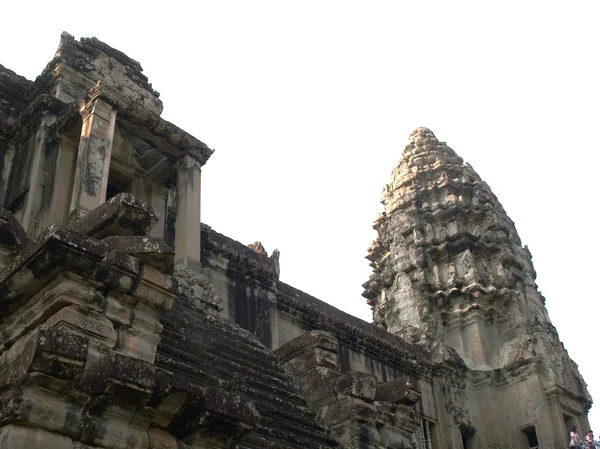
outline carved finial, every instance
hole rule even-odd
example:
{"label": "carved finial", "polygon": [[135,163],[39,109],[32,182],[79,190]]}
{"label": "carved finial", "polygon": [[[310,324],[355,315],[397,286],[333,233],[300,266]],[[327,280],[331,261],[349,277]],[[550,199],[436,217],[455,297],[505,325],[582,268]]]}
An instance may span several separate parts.
{"label": "carved finial", "polygon": [[257,253],[262,255],[267,256],[267,253],[261,242],[255,242],[248,245],[246,246],[251,249]]}
{"label": "carved finial", "polygon": [[409,143],[417,141],[420,138],[433,138],[435,139],[436,137],[432,131],[428,128],[424,127],[417,127],[409,136]]}
{"label": "carved finial", "polygon": [[67,31],[63,31],[61,34],[61,42],[62,40],[69,41],[74,41],[74,37],[69,33]]}
{"label": "carved finial", "polygon": [[271,263],[273,268],[276,273],[278,278],[279,278],[280,272],[280,266],[279,261],[280,253],[278,249],[275,249],[270,257]]}

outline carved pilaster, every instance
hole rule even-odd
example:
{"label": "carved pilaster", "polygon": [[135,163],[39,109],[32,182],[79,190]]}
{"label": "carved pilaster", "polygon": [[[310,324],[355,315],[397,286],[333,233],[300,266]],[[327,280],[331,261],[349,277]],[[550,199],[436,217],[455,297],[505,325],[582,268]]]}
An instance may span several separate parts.
{"label": "carved pilaster", "polygon": [[101,98],[97,97],[80,104],[80,111],[83,121],[74,180],[70,211],[71,217],[77,218],[87,214],[105,201],[111,157],[112,147],[117,111]]}
{"label": "carved pilaster", "polygon": [[177,170],[177,216],[175,226],[175,260],[177,261],[188,258],[196,261],[200,261],[200,249],[201,227],[200,214],[201,188],[200,184],[201,176],[201,164],[190,156],[186,155],[180,159],[176,166]]}

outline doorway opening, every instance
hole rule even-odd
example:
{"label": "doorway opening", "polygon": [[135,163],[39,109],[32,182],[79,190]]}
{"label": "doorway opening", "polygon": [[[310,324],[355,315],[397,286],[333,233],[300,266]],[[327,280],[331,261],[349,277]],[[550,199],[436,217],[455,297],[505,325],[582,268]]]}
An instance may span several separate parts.
{"label": "doorway opening", "polygon": [[531,448],[537,448],[540,446],[539,445],[535,428],[535,426],[529,426],[522,429],[521,430],[522,432],[525,436],[527,440],[528,446],[526,447]]}

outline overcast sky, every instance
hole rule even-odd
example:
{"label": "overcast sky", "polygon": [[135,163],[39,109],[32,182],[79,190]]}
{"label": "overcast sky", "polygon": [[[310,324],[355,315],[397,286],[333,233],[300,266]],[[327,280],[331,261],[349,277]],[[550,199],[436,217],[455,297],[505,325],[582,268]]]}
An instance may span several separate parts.
{"label": "overcast sky", "polygon": [[[596,135],[600,120],[598,1],[391,1],[221,1],[205,2],[133,2],[10,2],[2,6],[3,20],[0,29],[0,63],[32,80],[53,56],[63,29],[78,38],[95,36],[140,62],[166,107],[163,116],[217,150],[203,170],[202,219],[214,229],[244,243],[261,240],[268,252],[281,250],[281,280],[370,322],[370,311],[360,293],[371,271],[364,257],[374,234],[370,225],[381,211],[380,194],[400,156],[411,130],[425,125],[474,167],[499,198],[531,252],[551,318],[596,399],[600,402],[599,299],[597,184],[600,148]],[[600,426],[600,411],[591,410],[591,427]]]}

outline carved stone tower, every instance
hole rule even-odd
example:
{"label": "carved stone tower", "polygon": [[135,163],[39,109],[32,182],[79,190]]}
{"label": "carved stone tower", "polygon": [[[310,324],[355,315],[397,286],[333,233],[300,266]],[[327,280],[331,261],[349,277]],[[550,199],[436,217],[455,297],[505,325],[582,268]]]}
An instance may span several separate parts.
{"label": "carved stone tower", "polygon": [[427,128],[418,128],[409,136],[409,142],[382,195],[384,210],[373,225],[379,236],[371,245],[368,256],[374,272],[366,284],[364,294],[372,308],[375,322],[389,331],[410,341],[431,347],[432,341],[441,341],[457,351],[469,369],[472,384],[479,388],[481,379],[490,379],[492,371],[514,382],[517,369],[520,375],[539,376],[546,396],[558,389],[578,398],[584,408],[589,407],[589,397],[575,365],[568,356],[548,316],[544,298],[537,289],[531,255],[527,247],[523,247],[514,225],[495,196],[473,169]]}
{"label": "carved stone tower", "polygon": [[498,368],[504,364],[502,347],[523,334],[532,322],[544,326],[551,325],[544,306],[544,299],[538,292],[534,281],[535,274],[527,247],[522,247],[514,225],[494,195],[469,164],[465,164],[461,158],[427,128],[417,128],[411,135],[400,163],[393,171],[391,182],[384,189],[382,200],[386,210],[374,224],[379,236],[370,249],[368,257],[375,269],[365,293],[374,312],[375,321],[394,333],[404,334],[407,326],[415,327],[455,348],[470,367]]}

